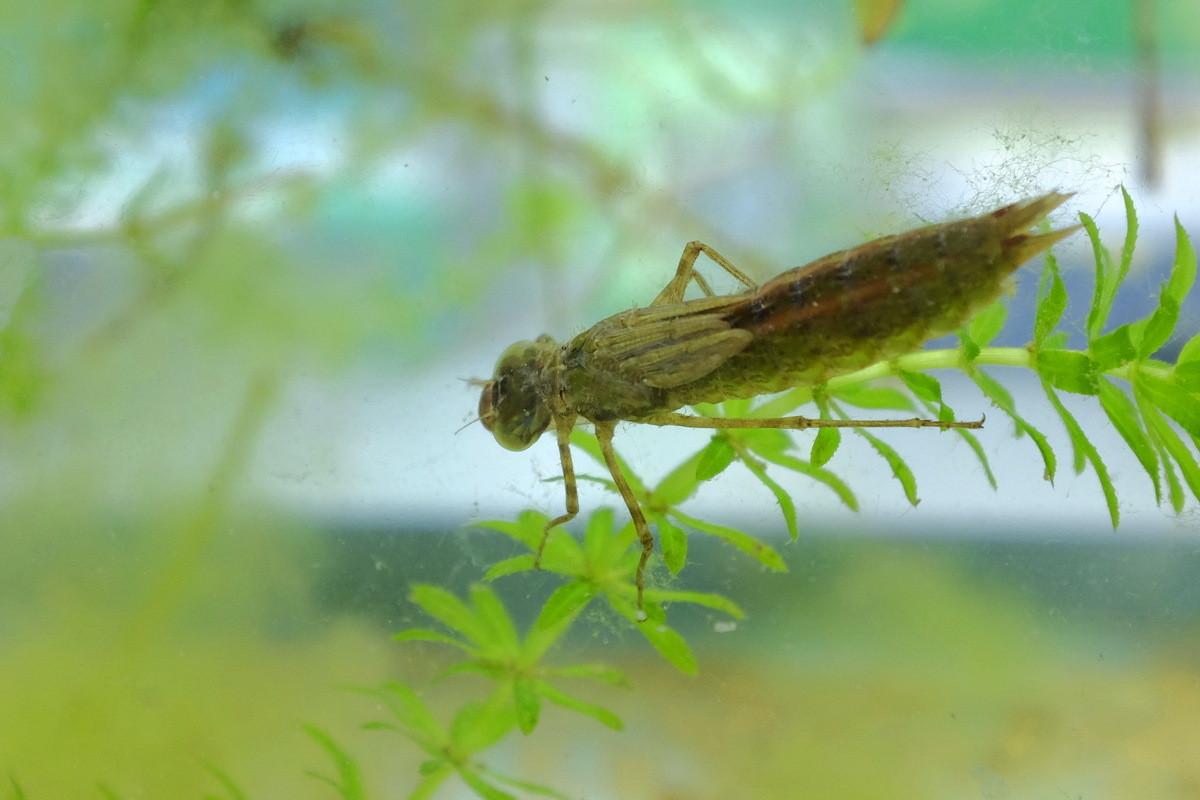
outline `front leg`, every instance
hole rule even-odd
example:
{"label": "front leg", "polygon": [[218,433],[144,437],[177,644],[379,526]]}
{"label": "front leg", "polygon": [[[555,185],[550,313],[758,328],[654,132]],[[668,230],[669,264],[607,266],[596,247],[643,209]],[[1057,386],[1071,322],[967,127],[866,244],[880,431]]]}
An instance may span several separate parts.
{"label": "front leg", "polygon": [[605,462],[608,467],[616,485],[628,508],[642,547],[642,551],[635,575],[635,581],[637,592],[637,618],[639,622],[645,621],[647,617],[644,606],[645,568],[653,550],[654,540],[644,515],[631,488],[623,475],[612,446],[615,422],[596,422],[595,431]]}
{"label": "front leg", "polygon": [[695,272],[695,262],[701,252],[705,254],[748,289],[756,289],[756,284],[716,250],[708,245],[698,241],[691,241],[685,247],[681,255],[675,276],[653,300],[650,306],[667,305],[682,302],[689,282],[694,280],[706,296],[714,296],[712,289],[699,273]]}
{"label": "front leg", "polygon": [[534,569],[540,569],[544,550],[551,530],[556,526],[568,523],[578,514],[579,508],[577,486],[570,449],[570,436],[574,422],[557,419],[556,424],[556,435],[566,496],[566,512],[546,523],[535,554]]}

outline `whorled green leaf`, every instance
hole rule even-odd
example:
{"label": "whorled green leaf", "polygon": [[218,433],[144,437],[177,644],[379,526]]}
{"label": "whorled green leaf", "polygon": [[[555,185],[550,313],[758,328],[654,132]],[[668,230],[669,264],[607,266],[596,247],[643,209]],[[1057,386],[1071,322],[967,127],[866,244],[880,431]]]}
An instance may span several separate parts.
{"label": "whorled green leaf", "polygon": [[1112,424],[1140,463],[1152,482],[1157,503],[1161,503],[1162,493],[1159,470],[1159,464],[1155,449],[1144,430],[1134,405],[1125,392],[1106,379],[1101,379],[1098,384],[1099,399],[1102,407]]}
{"label": "whorled green leaf", "polygon": [[706,481],[714,478],[726,469],[733,461],[735,457],[734,449],[725,435],[717,434],[709,442],[701,452],[700,458],[697,464],[695,475],[697,480]]}
{"label": "whorled green leaf", "polygon": [[1137,357],[1137,349],[1134,345],[1131,333],[1133,326],[1126,324],[1092,340],[1089,345],[1088,351],[1097,371],[1107,371],[1131,361]]}
{"label": "whorled green leaf", "polygon": [[454,772],[453,768],[444,762],[439,761],[440,765],[437,769],[422,773],[423,777],[417,785],[407,796],[407,800],[428,800],[434,796],[437,791],[442,785]]}
{"label": "whorled green leaf", "polygon": [[569,796],[543,785],[511,777],[498,772],[490,768],[480,767],[481,774],[495,782],[514,787],[529,794],[545,797],[555,798],[555,800],[570,800]]}
{"label": "whorled green leaf", "polygon": [[737,454],[741,461],[752,474],[772,492],[779,506],[788,530],[789,536],[794,542],[798,537],[797,515],[794,503],[786,491],[768,475],[762,463],[743,450]]}
{"label": "whorled green leaf", "polygon": [[367,800],[361,769],[354,758],[327,733],[321,729],[311,725],[302,725],[303,730],[326,754],[333,763],[337,774],[337,779],[313,772],[308,773],[313,777],[329,785],[338,791],[343,800]]}
{"label": "whorled green leaf", "polygon": [[473,584],[468,591],[476,618],[486,626],[490,633],[490,639],[509,653],[516,653],[519,647],[519,636],[512,618],[492,588],[484,584]]}
{"label": "whorled green leaf", "polygon": [[523,659],[530,663],[536,662],[562,635],[578,615],[595,596],[595,588],[589,583],[582,581],[571,581],[556,588],[543,605],[540,612],[527,633],[522,651]]}
{"label": "whorled green leaf", "polygon": [[606,664],[587,663],[548,668],[545,673],[550,676],[573,679],[586,679],[621,687],[627,688],[631,685],[624,673]]}
{"label": "whorled green leaf", "polygon": [[431,746],[444,738],[444,733],[427,706],[412,688],[402,683],[393,681],[384,684],[379,689],[370,691],[371,695],[380,699],[408,735]]}
{"label": "whorled green leaf", "polygon": [[[1043,383],[1043,387],[1051,404],[1059,415],[1067,431],[1073,446],[1081,459],[1086,459],[1093,467],[1103,492],[1113,528],[1117,528],[1119,521],[1119,509],[1117,496],[1106,466],[1097,451],[1076,420],[1048,383]],[[1082,471],[1079,466],[1076,471]]]}
{"label": "whorled green leaf", "polygon": [[1029,435],[1041,455],[1044,466],[1043,478],[1053,484],[1058,459],[1045,436],[1037,429],[1025,420],[1016,410],[1015,404],[1010,393],[984,371],[972,368],[968,372],[969,376],[989,399],[1012,419],[1019,433]]}
{"label": "whorled green leaf", "polygon": [[810,453],[810,461],[815,467],[820,467],[829,462],[841,444],[841,434],[838,428],[820,428],[813,440]]}
{"label": "whorled green leaf", "polygon": [[[1170,470],[1169,457],[1178,465],[1185,481],[1196,499],[1200,501],[1200,466],[1186,444],[1163,417],[1139,391],[1140,385],[1134,390],[1144,417],[1155,441],[1163,448],[1160,452],[1165,466]],[[1177,512],[1182,509],[1182,497],[1178,504],[1173,503]]]}
{"label": "whorled green leaf", "polygon": [[248,800],[246,793],[238,785],[227,773],[215,766],[210,764],[206,764],[205,769],[221,786],[227,795],[227,800]]}
{"label": "whorled green leaf", "polygon": [[1092,246],[1096,275],[1092,301],[1087,318],[1086,329],[1090,340],[1097,338],[1103,330],[1115,296],[1117,271],[1111,262],[1111,257],[1101,242],[1096,224],[1092,218],[1085,213],[1080,212],[1079,216]]}
{"label": "whorled green leaf", "polygon": [[481,648],[494,645],[493,637],[489,630],[461,600],[451,593],[437,586],[426,584],[418,584],[411,589],[409,598],[427,614],[463,636],[471,643]]}
{"label": "whorled green leaf", "polygon": [[1176,364],[1172,371],[1173,382],[1182,389],[1193,394],[1200,394],[1200,361],[1191,361],[1189,362]]}
{"label": "whorled green leaf", "polygon": [[491,565],[485,573],[482,579],[489,582],[510,575],[532,570],[534,566],[535,555],[531,554],[525,554],[504,559]]}
{"label": "whorled green leaf", "polygon": [[614,730],[623,730],[624,725],[620,718],[613,712],[599,705],[579,699],[548,683],[541,682],[538,687],[540,694],[548,701],[565,708],[587,716]]}
{"label": "whorled green leaf", "polygon": [[914,474],[897,451],[877,436],[862,428],[855,428],[855,433],[865,439],[871,446],[885,461],[889,466],[893,475],[900,484],[909,503],[914,506],[918,505],[920,501],[917,491],[917,486]]}
{"label": "whorled green leaf", "polygon": [[900,410],[911,411],[915,409],[910,398],[903,392],[892,387],[866,384],[856,384],[849,386],[829,389],[829,395],[836,399],[860,408],[876,410]]}
{"label": "whorled green leaf", "polygon": [[[954,421],[956,416],[953,410],[944,402],[940,382],[932,376],[900,369],[898,375],[909,390],[923,404],[927,411],[934,413],[939,420]],[[971,431],[957,427],[954,432],[966,442],[982,468],[986,479],[993,490],[998,489],[998,484],[982,445]]]}
{"label": "whorled green leaf", "polygon": [[457,769],[458,775],[465,784],[484,800],[518,800],[515,796],[491,784],[474,768],[460,765]]}
{"label": "whorled green leaf", "polygon": [[1147,322],[1138,345],[1138,353],[1141,358],[1148,358],[1167,342],[1174,330],[1177,323],[1181,307],[1196,278],[1197,267],[1196,256],[1187,233],[1175,217],[1176,251],[1171,274],[1162,287],[1158,306]]}
{"label": "whorled green leaf", "polygon": [[1177,366],[1187,363],[1200,362],[1200,332],[1194,336],[1182,347],[1180,352],[1176,361]]}
{"label": "whorled green leaf", "polygon": [[688,550],[688,542],[686,533],[681,529],[673,524],[663,515],[656,515],[656,525],[663,556],[663,560],[671,574],[678,575],[686,563]]}
{"label": "whorled green leaf", "polygon": [[451,741],[460,752],[468,754],[476,753],[491,747],[511,731],[517,724],[515,708],[511,700],[511,691],[506,686],[497,686],[488,702],[484,703],[473,702],[461,706],[454,716],[450,726],[449,737]]}
{"label": "whorled green leaf", "polygon": [[1200,399],[1173,383],[1145,371],[1140,371],[1137,376],[1135,385],[1151,403],[1177,422],[1192,436],[1200,436]]}
{"label": "whorled green leaf", "polygon": [[834,473],[823,468],[814,466],[808,462],[783,453],[770,454],[758,452],[764,459],[777,465],[806,476],[823,484],[832,490],[843,503],[852,511],[856,511],[860,508],[856,497],[848,485]]}
{"label": "whorled green leaf", "polygon": [[535,729],[540,715],[540,700],[537,689],[532,679],[525,676],[519,676],[514,679],[512,688],[514,706],[518,727],[522,733],[528,735]]}
{"label": "whorled green leaf", "polygon": [[981,348],[989,345],[1002,331],[1007,318],[1007,306],[1004,300],[1000,299],[975,314],[967,325],[967,333],[974,344]]}
{"label": "whorled green leaf", "polygon": [[1034,348],[1041,348],[1059,323],[1066,308],[1068,300],[1068,295],[1056,257],[1048,250],[1045,257],[1045,264],[1039,281],[1034,326]]}
{"label": "whorled green leaf", "polygon": [[667,506],[673,506],[683,502],[692,496],[703,482],[697,475],[699,463],[706,450],[701,449],[669,472],[654,488],[651,495],[655,502]]}
{"label": "whorled green leaf", "polygon": [[663,622],[651,619],[636,623],[636,616],[630,616],[638,630],[661,656],[683,673],[691,675],[698,673],[698,667],[694,654],[683,636]]}
{"label": "whorled green leaf", "polygon": [[418,641],[448,645],[462,650],[470,654],[476,654],[477,650],[461,640],[436,630],[419,628],[411,628],[398,632],[392,636],[394,640],[400,642],[411,642]]}
{"label": "whorled green leaf", "polygon": [[1134,203],[1126,188],[1122,184],[1121,189],[1126,221],[1126,233],[1123,244],[1121,258],[1118,266],[1117,277],[1118,285],[1123,282],[1130,269],[1139,229],[1139,224]]}
{"label": "whorled green leaf", "polygon": [[722,595],[712,593],[691,591],[648,589],[645,594],[648,599],[656,603],[685,603],[698,605],[723,612],[735,618],[740,619],[744,617],[744,612],[737,604]]}
{"label": "whorled green leaf", "polygon": [[966,328],[958,330],[958,337],[960,344],[960,351],[964,364],[971,365],[977,359],[981,352],[981,348],[970,336]]}
{"label": "whorled green leaf", "polygon": [[1094,395],[1098,392],[1096,366],[1087,354],[1074,351],[1058,350],[1041,350],[1036,353],[1035,366],[1040,376],[1048,383],[1056,388],[1079,394]]}
{"label": "whorled green leaf", "polygon": [[545,524],[549,520],[545,515],[535,511],[527,510],[519,514],[516,521],[498,520],[486,520],[473,523],[473,527],[491,530],[501,533],[525,545],[531,549],[536,549],[541,539]]}
{"label": "whorled green leaf", "polygon": [[673,509],[671,515],[675,521],[706,534],[719,538],[745,553],[749,554],[769,569],[781,572],[787,571],[786,564],[778,552],[765,543],[739,530],[697,519]]}

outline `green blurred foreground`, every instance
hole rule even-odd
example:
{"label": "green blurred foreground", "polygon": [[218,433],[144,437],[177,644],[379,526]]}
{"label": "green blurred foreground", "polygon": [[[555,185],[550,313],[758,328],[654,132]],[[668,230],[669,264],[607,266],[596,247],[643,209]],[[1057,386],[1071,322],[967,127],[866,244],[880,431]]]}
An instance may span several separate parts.
{"label": "green blurred foreground", "polygon": [[[733,629],[678,606],[672,617],[696,648],[702,674],[682,677],[616,620],[592,616],[573,633],[571,660],[605,660],[629,673],[635,690],[605,689],[597,699],[626,719],[622,735],[556,709],[544,713],[545,734],[503,744],[488,760],[494,767],[591,798],[856,797],[1188,797],[1200,791],[1200,745],[1191,734],[1200,723],[1200,593],[1195,580],[1200,548],[1163,543],[1131,545],[810,539],[784,549],[792,574],[768,575],[703,542],[693,548],[693,584],[742,598],[749,617]],[[215,767],[251,798],[327,798],[335,795],[305,772],[334,773],[327,757],[300,728],[306,722],[326,731],[360,763],[367,780],[366,797],[400,797],[417,782],[417,751],[398,737],[358,729],[381,714],[374,702],[346,688],[426,675],[449,655],[442,649],[392,643],[388,635],[418,618],[402,597],[412,581],[473,572],[461,569],[496,546],[484,536],[357,531],[333,535],[244,516],[223,526],[210,559],[192,575],[186,598],[164,591],[146,566],[177,556],[131,521],[112,523],[121,536],[49,540],[28,534],[21,557],[5,562],[4,647],[0,659],[0,755],[12,781],[0,797],[236,798],[217,781]],[[462,679],[428,686],[426,698],[435,711],[461,703]],[[528,622],[542,593],[534,580],[533,598],[505,595],[521,623]]]}

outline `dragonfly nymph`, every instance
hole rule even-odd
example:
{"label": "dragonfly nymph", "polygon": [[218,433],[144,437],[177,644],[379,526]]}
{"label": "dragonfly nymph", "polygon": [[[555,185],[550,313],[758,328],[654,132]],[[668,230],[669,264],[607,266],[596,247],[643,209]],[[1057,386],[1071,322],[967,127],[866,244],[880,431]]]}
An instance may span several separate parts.
{"label": "dragonfly nymph", "polygon": [[[983,423],[925,419],[843,420],[793,416],[765,419],[708,418],[678,412],[686,406],[749,397],[822,382],[918,348],[927,339],[951,332],[1000,295],[1007,279],[1020,265],[1076,230],[1078,226],[1042,233],[1029,230],[1071,195],[1051,193],[970,218],[931,225],[833,253],[757,285],[713,248],[696,241],[685,246],[674,276],[648,307],[619,312],[560,345],[548,336],[512,344],[501,354],[492,379],[484,384],[479,406],[480,421],[504,448],[523,451],[552,427],[557,439],[566,494],[566,512],[547,522],[535,560],[538,566],[550,530],[575,518],[580,508],[569,444],[571,431],[581,419],[592,424],[612,479],[627,505],[643,549],[635,577],[639,612],[643,607],[645,569],[655,542],[636,498],[621,472],[611,443],[617,421],[711,429],[752,428],[806,429],[824,427],[979,428]],[[693,267],[702,252],[744,285],[737,294],[716,296]],[[694,280],[706,297],[684,300],[685,291]]]}

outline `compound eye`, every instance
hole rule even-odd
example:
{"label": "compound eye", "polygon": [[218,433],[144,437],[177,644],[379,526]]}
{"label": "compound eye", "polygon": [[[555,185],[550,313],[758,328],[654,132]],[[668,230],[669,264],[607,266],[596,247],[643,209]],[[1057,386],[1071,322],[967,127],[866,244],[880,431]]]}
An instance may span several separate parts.
{"label": "compound eye", "polygon": [[490,432],[494,430],[496,416],[500,401],[500,390],[499,381],[492,380],[486,382],[483,388],[479,403],[478,414],[481,424]]}

